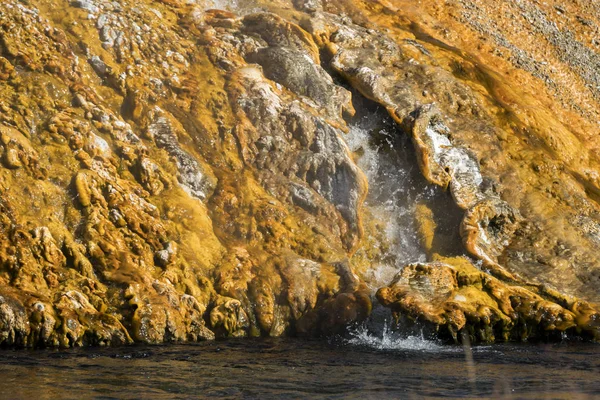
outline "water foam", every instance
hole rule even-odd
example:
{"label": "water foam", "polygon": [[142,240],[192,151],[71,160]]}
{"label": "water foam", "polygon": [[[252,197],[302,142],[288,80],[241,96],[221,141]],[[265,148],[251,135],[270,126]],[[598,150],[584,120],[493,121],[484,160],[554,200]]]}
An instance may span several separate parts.
{"label": "water foam", "polygon": [[389,324],[384,322],[382,332],[378,335],[369,330],[366,326],[362,325],[354,329],[349,332],[350,338],[346,340],[346,344],[356,346],[366,347],[378,350],[398,350],[421,351],[429,352],[454,351],[454,348],[444,346],[437,342],[426,338],[422,335],[403,335],[397,332],[392,331]]}

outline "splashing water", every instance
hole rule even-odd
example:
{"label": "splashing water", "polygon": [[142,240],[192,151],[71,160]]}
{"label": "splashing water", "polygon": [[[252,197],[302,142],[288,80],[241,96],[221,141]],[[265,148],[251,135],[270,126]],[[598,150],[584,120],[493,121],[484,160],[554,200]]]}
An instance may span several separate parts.
{"label": "splashing water", "polygon": [[392,331],[390,324],[384,322],[382,330],[380,335],[374,334],[367,326],[362,325],[354,329],[349,332],[350,338],[346,340],[346,344],[371,348],[378,350],[405,350],[433,352],[448,351],[456,351],[461,349],[452,347],[444,346],[433,340],[426,339],[423,334],[419,335],[401,335],[400,333]]}

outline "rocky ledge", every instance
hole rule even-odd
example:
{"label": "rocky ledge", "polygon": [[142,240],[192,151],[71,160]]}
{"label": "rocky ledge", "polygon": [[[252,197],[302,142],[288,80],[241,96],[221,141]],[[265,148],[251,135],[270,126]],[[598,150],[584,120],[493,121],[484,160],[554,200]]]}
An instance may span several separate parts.
{"label": "rocky ledge", "polygon": [[[409,6],[403,1],[248,1],[226,2],[170,0],[5,0],[0,9],[0,344],[14,346],[66,346],[193,341],[233,336],[331,335],[368,318],[375,302],[390,308],[395,316],[431,325],[439,334],[457,340],[466,333],[475,341],[519,340],[577,335],[600,341],[600,203],[599,127],[592,118],[600,109],[592,86],[588,97],[558,90],[570,82],[547,82],[530,63],[524,68],[510,54],[487,52],[490,37],[527,61],[536,55],[485,27],[445,16],[439,7],[464,10],[461,18],[468,18],[476,2],[461,1],[447,6]],[[417,162],[426,181],[448,192],[463,222],[446,228],[463,243],[455,257],[438,245],[443,216],[426,204],[415,205],[415,225],[428,259],[399,268],[393,281],[374,288],[373,267],[385,258],[386,238],[367,198],[369,182],[345,140],[358,96],[384,108],[402,133],[411,137]],[[590,12],[581,29],[569,34],[566,27],[541,24],[551,18],[533,2],[516,1],[526,15],[536,15],[538,33],[549,26],[556,30],[552,50],[565,53],[565,39],[575,43],[578,64],[559,56],[550,66],[571,71],[573,81],[598,82],[598,48],[583,41],[588,30],[598,26],[598,12]],[[479,49],[456,35],[481,34]]]}

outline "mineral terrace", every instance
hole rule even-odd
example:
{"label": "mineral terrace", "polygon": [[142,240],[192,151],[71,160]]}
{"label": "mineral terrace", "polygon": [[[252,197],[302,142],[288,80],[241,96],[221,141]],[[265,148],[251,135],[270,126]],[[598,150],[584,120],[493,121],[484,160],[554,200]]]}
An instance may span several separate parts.
{"label": "mineral terrace", "polygon": [[[406,0],[244,0],[232,1],[174,0],[2,0],[0,10],[0,345],[22,347],[101,345],[194,341],[226,337],[342,334],[348,325],[366,320],[374,307],[387,306],[399,323],[417,321],[448,340],[496,341],[559,338],[566,335],[600,339],[600,1],[483,0],[412,1]],[[407,265],[387,284],[373,288],[371,267],[385,257],[386,239],[367,199],[369,181],[344,139],[357,106],[368,102],[381,106],[411,141],[420,172],[455,204],[461,222],[450,228],[461,247],[450,254],[439,243],[442,214],[430,203],[415,204],[415,224],[428,260]]]}

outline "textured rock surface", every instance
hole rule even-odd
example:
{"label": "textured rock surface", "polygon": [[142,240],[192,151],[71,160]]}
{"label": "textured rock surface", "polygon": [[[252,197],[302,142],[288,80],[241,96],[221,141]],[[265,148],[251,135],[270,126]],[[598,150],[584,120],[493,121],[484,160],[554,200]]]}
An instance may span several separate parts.
{"label": "textured rock surface", "polygon": [[586,305],[574,299],[561,297],[540,287],[512,286],[478,270],[470,261],[464,258],[446,259],[438,256],[433,258],[439,260],[429,263],[408,265],[395,278],[388,287],[380,289],[377,294],[379,300],[382,304],[391,308],[396,315],[409,315],[416,320],[433,325],[440,330],[440,334],[457,340],[459,332],[468,334],[476,341],[487,342],[515,340],[560,338],[562,332],[571,332],[598,339],[597,315],[589,310]]}
{"label": "textured rock surface", "polygon": [[[0,344],[48,346],[201,340],[215,337],[339,333],[346,325],[366,319],[372,309],[368,267],[385,245],[370,211],[363,206],[368,184],[344,140],[348,120],[355,112],[351,95],[341,82],[384,107],[413,142],[420,169],[427,180],[447,190],[464,214],[462,224],[452,227],[476,265],[465,258],[445,258],[436,247],[436,215],[424,205],[417,212],[418,232],[431,263],[409,265],[378,293],[378,300],[396,312],[443,328],[453,337],[464,331],[483,341],[544,337],[560,331],[599,338],[600,280],[597,127],[598,42],[588,42],[599,15],[583,7],[562,14],[587,11],[576,32],[551,22],[547,11],[527,1],[508,2],[531,21],[528,30],[550,37],[551,66],[541,68],[530,48],[519,48],[491,22],[518,23],[487,13],[485,22],[473,22],[472,14],[494,2],[460,1],[437,5],[408,5],[401,1],[237,1],[235,5],[222,2],[170,0],[107,1],[6,0],[0,8]],[[459,36],[463,30],[469,35],[484,35],[479,49]],[[490,40],[502,47],[501,54],[488,54]],[[568,68],[570,80],[559,72],[540,72]]]}

